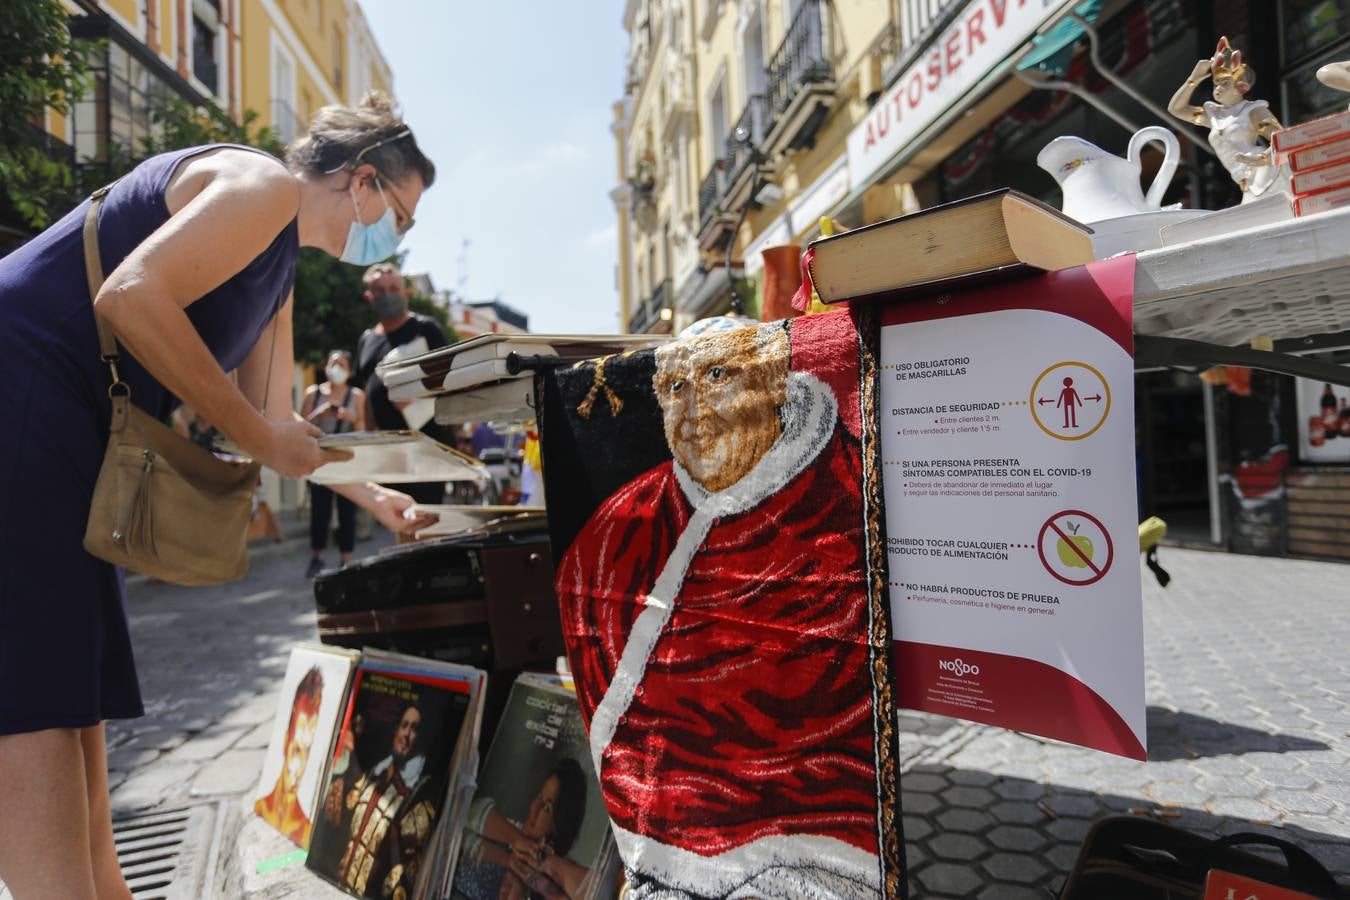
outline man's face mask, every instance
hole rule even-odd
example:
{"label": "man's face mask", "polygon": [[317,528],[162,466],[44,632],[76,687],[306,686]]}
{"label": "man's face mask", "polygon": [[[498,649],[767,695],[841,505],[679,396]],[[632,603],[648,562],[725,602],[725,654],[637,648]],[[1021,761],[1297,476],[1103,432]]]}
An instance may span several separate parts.
{"label": "man's face mask", "polygon": [[372,291],[372,308],[379,320],[388,321],[399,317],[408,311],[408,302],[406,297],[400,293]]}

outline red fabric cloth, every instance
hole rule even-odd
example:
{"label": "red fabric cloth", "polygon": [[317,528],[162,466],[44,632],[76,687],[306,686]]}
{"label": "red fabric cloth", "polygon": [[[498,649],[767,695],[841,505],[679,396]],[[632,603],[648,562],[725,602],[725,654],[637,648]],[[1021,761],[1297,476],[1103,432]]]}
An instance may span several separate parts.
{"label": "red fabric cloth", "polygon": [[[876,764],[867,659],[860,459],[856,440],[837,424],[820,455],[781,490],[750,510],[715,522],[692,559],[633,696],[602,756],[601,781],[609,814],[624,829],[708,857],[765,836],[807,834],[831,837],[876,854]],[[556,582],[578,696],[588,724],[613,680],[634,622],[694,512],[668,461],[630,482],[598,509],[562,559]]]}

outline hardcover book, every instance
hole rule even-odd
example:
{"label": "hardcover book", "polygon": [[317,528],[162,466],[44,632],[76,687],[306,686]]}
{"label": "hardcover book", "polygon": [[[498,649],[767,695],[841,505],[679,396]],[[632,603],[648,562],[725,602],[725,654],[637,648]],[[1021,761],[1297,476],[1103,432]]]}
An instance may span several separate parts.
{"label": "hardcover book", "polygon": [[1063,215],[1058,210],[1016,191],[1002,190],[947,204],[811,242],[808,253],[810,278],[822,302],[837,303],[852,299],[885,300],[971,281],[1003,278],[1081,265],[1094,259],[1091,229]]}

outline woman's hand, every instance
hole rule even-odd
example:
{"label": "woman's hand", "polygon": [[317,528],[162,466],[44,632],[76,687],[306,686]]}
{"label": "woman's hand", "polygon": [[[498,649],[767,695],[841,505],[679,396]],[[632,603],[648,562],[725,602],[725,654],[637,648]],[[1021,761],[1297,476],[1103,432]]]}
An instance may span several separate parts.
{"label": "woman's hand", "polygon": [[352,454],[344,451],[319,449],[317,437],[323,433],[314,425],[304,421],[276,421],[268,423],[262,447],[257,448],[243,447],[256,460],[284,477],[297,478],[309,475],[322,464],[350,459]]}
{"label": "woman's hand", "polygon": [[417,513],[414,509],[415,501],[408,495],[381,487],[374,487],[371,503],[367,506],[380,524],[397,534],[414,534],[438,521],[438,516],[426,513]]}
{"label": "woman's hand", "polygon": [[1211,73],[1212,61],[1209,57],[1198,61],[1195,65],[1189,79],[1198,81],[1204,79]]}

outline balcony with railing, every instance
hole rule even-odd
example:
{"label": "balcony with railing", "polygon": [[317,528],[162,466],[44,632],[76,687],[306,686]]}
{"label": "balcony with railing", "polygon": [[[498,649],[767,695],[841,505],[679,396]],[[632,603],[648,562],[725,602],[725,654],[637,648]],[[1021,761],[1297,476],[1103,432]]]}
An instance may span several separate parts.
{"label": "balcony with railing", "polygon": [[698,211],[700,232],[708,225],[719,208],[719,202],[723,194],[725,182],[725,161],[717,158],[698,188]]}
{"label": "balcony with railing", "polygon": [[737,208],[747,199],[746,194],[753,180],[753,168],[766,161],[761,149],[770,124],[769,107],[765,96],[759,94],[750,96],[748,103],[725,140],[726,178],[726,207]]}
{"label": "balcony with railing", "polygon": [[898,53],[883,75],[884,82],[889,85],[917,59],[939,33],[948,27],[969,0],[900,0],[899,39]]}
{"label": "balcony with railing", "polygon": [[631,315],[629,323],[629,332],[635,334],[668,332],[672,327],[673,311],[672,307],[673,297],[671,279],[667,278],[656,285],[651,294],[640,303]]}
{"label": "balcony with railing", "polygon": [[830,53],[831,46],[825,0],[805,0],[790,25],[783,41],[768,62],[767,113],[772,123],[764,143],[765,154],[771,158],[788,149],[811,146],[833,100],[835,85]]}
{"label": "balcony with railing", "polygon": [[728,160],[718,159],[700,184],[698,198],[699,225],[697,235],[699,249],[706,251],[721,251],[729,233],[734,230],[737,218],[728,188]]}

